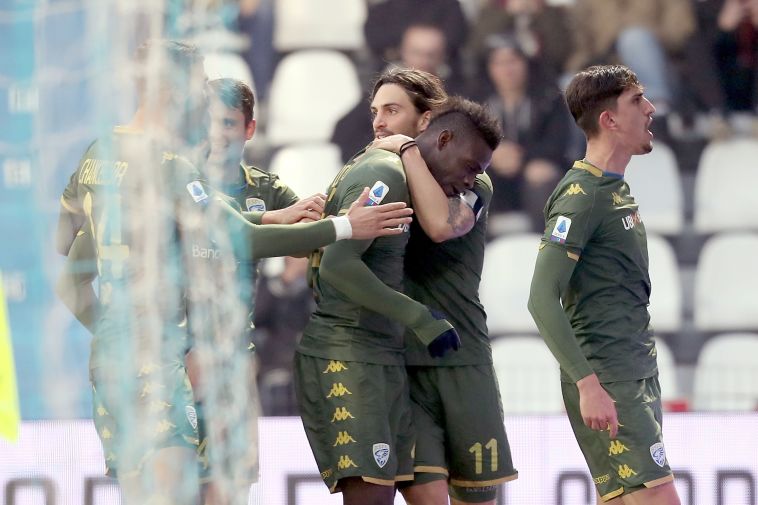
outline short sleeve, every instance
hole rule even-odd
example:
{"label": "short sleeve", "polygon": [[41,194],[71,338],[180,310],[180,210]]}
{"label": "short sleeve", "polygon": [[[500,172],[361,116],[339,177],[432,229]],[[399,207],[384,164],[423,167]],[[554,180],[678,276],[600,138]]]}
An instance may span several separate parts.
{"label": "short sleeve", "polygon": [[581,252],[591,237],[597,224],[593,218],[593,212],[596,201],[596,195],[595,188],[587,187],[587,192],[579,182],[563,188],[550,202],[546,215],[546,225],[542,239],[543,244],[556,245],[577,253]]}

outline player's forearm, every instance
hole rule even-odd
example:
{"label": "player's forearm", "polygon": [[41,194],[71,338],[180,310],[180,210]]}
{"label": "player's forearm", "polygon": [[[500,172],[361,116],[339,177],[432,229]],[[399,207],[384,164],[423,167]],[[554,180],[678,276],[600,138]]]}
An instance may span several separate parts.
{"label": "player's forearm", "polygon": [[255,211],[247,212],[243,211],[242,214],[247,221],[257,225],[266,224],[268,223],[264,223],[264,216],[265,212],[261,211]]}
{"label": "player's forearm", "polygon": [[561,294],[567,286],[575,265],[574,260],[568,258],[565,251],[554,247],[547,246],[540,250],[535,267],[528,304],[529,310],[546,344],[568,376],[575,382],[594,373],[577,342],[573,330],[561,304]]}
{"label": "player's forearm", "polygon": [[94,334],[95,326],[100,309],[100,304],[91,281],[87,282],[83,282],[80,276],[64,268],[56,284],[56,293],[64,304],[87,330]]}
{"label": "player's forearm", "polygon": [[287,225],[273,225],[255,226],[252,242],[252,255],[254,260],[268,257],[285,256],[295,256],[302,255],[304,251],[311,251],[330,244],[336,240],[336,233],[334,225],[328,218],[320,221]]}
{"label": "player's forearm", "polygon": [[435,242],[441,242],[464,235],[470,231],[475,222],[475,217],[470,209],[457,196],[449,199],[432,175],[416,147],[412,147],[403,152],[402,158],[415,213],[420,225],[429,238]]}
{"label": "player's forearm", "polygon": [[351,301],[401,323],[413,331],[426,346],[444,330],[442,321],[436,321],[427,307],[384,284],[368,267],[362,260],[351,241],[343,241],[330,246],[325,250],[319,269],[319,277],[347,296]]}

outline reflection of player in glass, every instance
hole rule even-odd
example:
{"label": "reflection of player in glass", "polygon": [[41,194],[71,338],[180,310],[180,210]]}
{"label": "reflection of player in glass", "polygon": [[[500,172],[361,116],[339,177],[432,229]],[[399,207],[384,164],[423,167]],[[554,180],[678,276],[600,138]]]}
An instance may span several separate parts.
{"label": "reflection of player in glass", "polygon": [[654,336],[648,311],[650,288],[646,233],[638,208],[623,177],[631,156],[651,152],[653,137],[649,130],[655,108],[643,95],[643,89],[634,72],[623,66],[595,66],[575,75],[565,93],[572,115],[588,139],[585,159],[576,162],[556,187],[545,207],[546,224],[532,280],[529,308],[545,341],[561,365],[563,394],[568,416],[597,488],[598,502],[655,505],[676,505],[680,503],[662,441],[662,412]]}
{"label": "reflection of player in glass", "polygon": [[374,115],[374,129],[378,138],[371,147],[397,151],[414,136],[421,148],[407,147],[401,155],[418,221],[413,225],[405,259],[405,291],[409,296],[447,315],[460,334],[462,345],[459,351],[437,359],[430,358],[414,339],[406,339],[406,364],[409,378],[416,437],[414,480],[411,485],[401,482],[401,490],[409,503],[432,504],[453,503],[495,503],[497,484],[516,478],[504,425],[486,325],[486,316],[477,296],[486,239],[487,208],[493,192],[489,177],[483,172],[490,160],[489,156],[477,160],[473,146],[465,163],[459,167],[469,169],[463,184],[452,183],[429,158],[425,140],[432,138],[438,142],[458,129],[443,130],[427,128],[428,118],[446,114],[455,109],[470,110],[470,123],[486,133],[483,137],[491,150],[498,144],[500,136],[496,121],[477,106],[452,98],[447,106],[436,104],[433,111],[417,106],[421,88],[412,85],[411,76],[437,82],[435,78],[409,69],[382,75],[375,86],[371,108]]}
{"label": "reflection of player in glass", "polygon": [[[188,270],[184,260],[200,251],[213,251],[210,244],[193,243],[194,227],[203,222],[206,205],[215,199],[205,194],[194,166],[176,152],[190,152],[207,138],[207,107],[201,58],[193,47],[176,42],[154,41],[138,50],[140,105],[131,123],[114,131],[90,145],[62,196],[57,245],[63,253],[94,254],[98,268],[90,266],[82,279],[91,282],[92,272],[98,271],[100,292],[98,301],[89,283],[91,303],[73,303],[71,308],[91,311],[88,323],[94,334],[90,366],[94,394],[95,422],[103,447],[109,474],[117,476],[127,504],[159,503],[194,504],[198,502],[196,413],[182,360],[187,336],[182,325],[185,289],[190,282],[206,282]],[[274,226],[257,235],[261,240],[251,241],[255,227],[217,201],[218,209],[228,212],[229,224],[243,236],[244,253],[252,257],[298,252],[353,236],[365,238],[400,233],[392,227],[409,222],[396,207],[364,208],[367,189],[346,219],[298,225],[290,229]],[[90,240],[90,244],[76,245],[79,240]]]}

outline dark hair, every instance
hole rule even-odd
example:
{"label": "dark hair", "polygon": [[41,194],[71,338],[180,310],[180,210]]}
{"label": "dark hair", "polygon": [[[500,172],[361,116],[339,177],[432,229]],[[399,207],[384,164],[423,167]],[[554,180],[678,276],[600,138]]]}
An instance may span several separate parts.
{"label": "dark hair", "polygon": [[502,130],[496,117],[485,107],[475,102],[459,96],[453,96],[448,99],[443,107],[433,112],[428,131],[440,131],[445,129],[471,131],[481,137],[493,151],[498,146],[502,138]]}
{"label": "dark hair", "polygon": [[598,118],[604,110],[615,109],[617,99],[626,89],[642,87],[635,73],[627,67],[622,65],[600,65],[590,67],[578,73],[573,77],[566,90],[565,96],[568,107],[576,123],[584,132],[589,139],[599,132]]}
{"label": "dark hair", "polygon": [[444,104],[448,97],[441,80],[437,76],[421,70],[396,67],[388,70],[379,75],[373,86],[370,99],[373,100],[380,87],[386,84],[395,84],[403,88],[408,95],[417,111],[421,113],[432,110]]}
{"label": "dark hair", "polygon": [[240,80],[229,78],[219,78],[209,82],[208,85],[215,96],[218,97],[225,106],[238,110],[243,113],[245,120],[245,126],[247,127],[254,117],[254,110],[255,100],[253,92],[249,86],[244,82]]}
{"label": "dark hair", "polygon": [[[139,67],[136,82],[138,91],[142,96],[146,89],[147,75],[154,75],[160,84],[182,89],[190,86],[191,72],[196,65],[202,65],[203,57],[196,46],[178,41],[162,39],[149,39],[136,50],[135,60]],[[151,58],[158,58],[157,73],[148,68]]]}

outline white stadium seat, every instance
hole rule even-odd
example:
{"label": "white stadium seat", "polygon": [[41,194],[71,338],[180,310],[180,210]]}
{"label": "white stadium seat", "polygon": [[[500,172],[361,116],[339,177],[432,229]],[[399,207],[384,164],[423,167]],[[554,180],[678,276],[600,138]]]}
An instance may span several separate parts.
{"label": "white stadium seat", "polygon": [[298,142],[327,142],[331,137],[337,121],[357,104],[361,97],[360,86],[356,70],[352,62],[345,55],[335,51],[321,50],[309,50],[296,52],[284,57],[277,67],[271,85],[269,104],[267,137],[269,142],[275,146]]}
{"label": "white stadium seat", "polygon": [[325,48],[343,50],[357,50],[364,46],[363,28],[367,15],[367,8],[364,0],[331,0],[325,1],[303,0],[277,0],[275,6],[274,47],[281,52],[310,48]]}
{"label": "white stadium seat", "polygon": [[319,143],[287,146],[278,151],[274,156],[270,165],[270,171],[278,175],[299,197],[303,198],[318,192],[324,193],[342,166],[339,148],[335,145],[330,143]]}
{"label": "white stadium seat", "polygon": [[743,138],[729,141],[711,142],[703,151],[698,168],[695,181],[694,208],[694,224],[697,231],[703,233],[712,233],[727,230],[758,229],[758,199],[755,194],[758,187],[758,141]]}
{"label": "white stadium seat", "polygon": [[680,331],[682,324],[682,287],[677,260],[673,249],[669,242],[657,235],[648,234],[649,273],[651,278],[652,290],[649,309],[653,328],[658,332],[670,333]]}
{"label": "white stadium seat", "polygon": [[661,388],[661,398],[663,402],[681,399],[680,398],[675,360],[669,347],[661,338],[656,338],[657,361],[659,377],[659,381]]}
{"label": "white stadium seat", "polygon": [[529,292],[540,239],[540,234],[520,234],[498,238],[486,245],[480,292],[480,298],[488,317],[487,322],[490,335],[494,336],[506,333],[539,333],[527,308]]}
{"label": "white stadium seat", "polygon": [[239,54],[230,52],[212,52],[204,55],[204,67],[209,81],[222,78],[231,78],[239,80],[247,84],[255,91],[253,77],[247,64]]}
{"label": "white stadium seat", "polygon": [[673,152],[668,146],[657,142],[653,151],[645,155],[633,156],[625,172],[625,178],[637,203],[647,231],[667,235],[674,235],[682,232],[684,217],[683,189],[677,162]]}
{"label": "white stadium seat", "polygon": [[695,279],[694,319],[696,329],[703,331],[725,331],[758,329],[758,296],[753,291],[758,284],[758,233],[730,233],[717,235],[708,240],[701,251],[696,270]]}
{"label": "white stadium seat", "polygon": [[695,370],[693,403],[696,410],[722,411],[732,411],[737,410],[752,411],[758,409],[758,334],[744,333],[734,333],[715,336],[706,343],[700,352]]}
{"label": "white stadium seat", "polygon": [[509,336],[495,339],[491,342],[494,368],[497,375],[505,415],[526,414],[539,414],[558,413],[564,410],[560,384],[560,374],[558,364],[542,339],[536,336]]}

